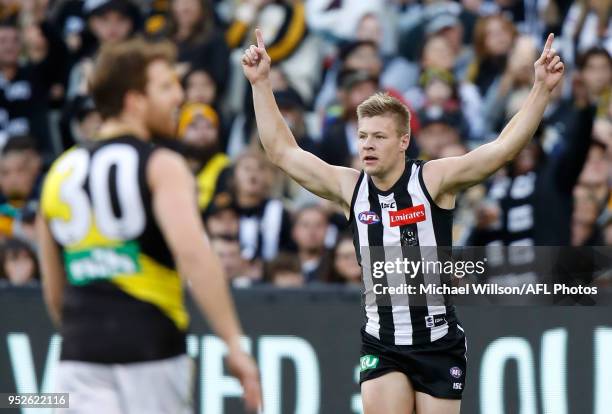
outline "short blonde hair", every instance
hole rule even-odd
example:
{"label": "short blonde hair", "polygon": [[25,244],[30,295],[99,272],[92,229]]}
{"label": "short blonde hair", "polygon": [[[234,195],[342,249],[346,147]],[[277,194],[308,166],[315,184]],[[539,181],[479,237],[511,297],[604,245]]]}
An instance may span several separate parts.
{"label": "short blonde hair", "polygon": [[391,96],[387,93],[382,92],[378,92],[367,99],[357,107],[357,114],[358,120],[369,117],[380,116],[392,116],[396,122],[397,130],[399,137],[410,133],[410,113],[408,108],[400,101],[396,98]]}

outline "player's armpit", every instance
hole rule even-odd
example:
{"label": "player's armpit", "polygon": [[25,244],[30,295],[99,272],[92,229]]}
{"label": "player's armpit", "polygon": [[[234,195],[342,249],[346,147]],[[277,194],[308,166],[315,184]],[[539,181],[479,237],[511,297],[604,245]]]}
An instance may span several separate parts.
{"label": "player's armpit", "polygon": [[315,194],[321,197],[335,202],[341,205],[347,216],[350,209],[352,194],[359,177],[359,172],[351,168],[330,165],[311,153],[296,146],[292,148],[287,148],[283,153],[276,161],[276,165],[280,168],[306,189]]}

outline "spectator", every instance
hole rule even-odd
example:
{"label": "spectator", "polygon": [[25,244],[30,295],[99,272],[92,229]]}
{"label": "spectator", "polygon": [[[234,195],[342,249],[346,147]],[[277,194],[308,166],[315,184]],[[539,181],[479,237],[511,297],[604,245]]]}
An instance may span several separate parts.
{"label": "spectator", "polygon": [[248,260],[262,259],[268,261],[276,257],[279,251],[293,246],[291,239],[291,224],[289,214],[280,200],[269,197],[270,189],[271,167],[261,153],[249,151],[240,155],[237,159],[234,166],[233,186],[236,209],[240,218],[239,236],[243,257]]}
{"label": "spectator", "polygon": [[470,245],[485,245],[497,242],[503,245],[511,245],[515,244],[528,245],[562,246],[570,244],[570,227],[572,212],[577,210],[572,205],[572,193],[588,154],[591,140],[586,137],[591,137],[595,107],[586,106],[575,113],[569,129],[561,140],[565,144],[558,152],[548,155],[542,149],[541,134],[537,133],[535,141],[525,148],[508,168],[505,176],[498,176],[488,189],[485,203],[490,206],[478,209],[482,216],[477,219],[482,228],[475,230]]}
{"label": "spectator", "polygon": [[418,159],[436,159],[441,158],[442,151],[448,146],[460,144],[466,133],[466,127],[459,110],[446,110],[439,106],[434,105],[426,108],[419,113],[419,119],[421,123],[421,128],[416,138],[416,143],[420,151]]}
{"label": "spectator", "polygon": [[[304,2],[300,0],[245,0],[238,5],[226,33],[227,42],[230,48],[236,51],[234,62],[238,63],[243,50],[251,45],[253,39],[252,34],[255,27],[261,28],[267,47],[267,51],[274,65],[279,66],[286,73],[290,84],[300,95],[304,101],[309,102],[314,98],[314,89],[319,81],[318,65],[320,60],[320,49],[317,39],[309,35],[306,19]],[[250,110],[251,101],[249,92],[245,101],[235,92],[235,96],[232,100],[234,109]],[[233,91],[244,91],[244,82],[241,69],[236,66]],[[245,104],[244,108],[240,108],[241,104]]]}
{"label": "spectator", "polygon": [[88,91],[87,83],[89,78],[89,74],[93,68],[93,60],[99,48],[107,44],[114,44],[126,40],[137,31],[140,25],[141,16],[138,8],[129,0],[85,0],[83,7],[83,14],[86,18],[87,24],[87,36],[88,40],[82,47],[79,60],[73,68],[70,74],[67,96],[70,100],[77,95],[86,95]]}
{"label": "spectator", "polygon": [[225,236],[216,236],[211,239],[211,246],[213,250],[218,256],[229,282],[231,286],[239,288],[250,286],[259,280],[261,275],[254,277],[247,275],[248,265],[246,261],[242,258],[240,250],[240,244],[237,238]]}
{"label": "spectator", "polygon": [[611,100],[612,86],[612,58],[609,52],[602,48],[595,47],[588,50],[583,54],[579,56],[577,63],[578,75],[584,86],[589,102],[598,105],[598,113],[604,115],[608,109]]}
{"label": "spectator", "polygon": [[305,281],[304,276],[300,270],[300,265],[299,260],[295,255],[287,253],[282,253],[268,264],[268,278],[272,285],[281,288],[298,288],[304,285]]}
{"label": "spectator", "polygon": [[40,277],[39,274],[39,268],[35,254],[29,244],[19,239],[14,238],[6,241],[2,248],[2,262],[0,278],[4,278],[8,280],[9,285],[16,286],[38,286]]}
{"label": "spectator", "polygon": [[324,279],[327,283],[337,283],[361,287],[361,268],[357,260],[352,235],[344,232],[339,238],[336,245],[331,254],[333,264]]}
{"label": "spectator", "polygon": [[297,247],[297,253],[300,263],[301,271],[304,277],[306,283],[322,280],[329,262],[329,258],[325,246],[325,239],[327,230],[329,223],[329,219],[326,212],[319,205],[312,205],[301,208],[295,215],[292,233],[293,239]]}
{"label": "spectator", "polygon": [[207,233],[212,237],[238,238],[239,234],[239,216],[234,206],[234,202],[230,194],[225,191],[216,195],[208,206],[204,214],[204,220]]}
{"label": "spectator", "polygon": [[359,104],[379,90],[378,79],[369,72],[364,70],[348,70],[341,73],[338,78],[338,93],[342,111],[341,117],[331,121],[324,131],[321,146],[321,158],[329,164],[349,166],[352,158],[357,154],[357,128],[356,109]]}
{"label": "spectator", "polygon": [[609,34],[612,33],[612,21],[610,11],[610,3],[606,0],[591,0],[587,1],[577,1],[572,4],[563,23],[562,35],[563,41],[563,54],[567,56],[568,62],[573,62],[576,56],[594,46],[601,45],[610,53],[612,53],[612,39]]}
{"label": "spectator", "polygon": [[210,72],[204,68],[194,67],[183,78],[183,85],[185,93],[186,102],[203,104],[217,107],[218,101],[217,86]]}
{"label": "spectator", "polygon": [[23,52],[21,36],[15,18],[0,21],[0,83],[0,147],[10,137],[20,135],[30,135],[36,138],[37,148],[51,154],[48,118],[47,119],[49,91],[43,80],[43,75],[40,71],[40,66],[35,66],[26,61],[20,63],[19,55]]}
{"label": "spectator", "polygon": [[490,136],[497,136],[499,131],[503,128],[504,122],[507,118],[507,112],[517,112],[513,110],[508,111],[510,97],[514,94],[523,92],[528,93],[533,83],[533,73],[532,66],[537,57],[537,53],[535,44],[531,37],[521,36],[516,38],[515,42],[509,55],[505,69],[498,79],[496,79],[490,87],[483,105],[483,111],[485,115],[486,123],[486,133]]}
{"label": "spectator", "polygon": [[178,60],[181,64],[180,69],[182,76],[193,69],[204,69],[210,74],[217,88],[217,95],[222,96],[228,79],[229,69],[229,50],[221,32],[216,26],[213,6],[209,0],[171,0],[170,12],[166,23],[151,35],[155,37],[165,37],[174,41],[178,48]]}
{"label": "spectator", "polygon": [[485,99],[490,87],[502,74],[506,68],[508,56],[512,49],[513,44],[517,34],[516,29],[512,23],[501,15],[493,15],[480,18],[477,23],[474,32],[474,42],[475,60],[470,64],[466,76],[468,81],[474,83],[478,88],[480,95]]}
{"label": "spectator", "polygon": [[34,241],[34,219],[38,204],[40,185],[41,158],[32,139],[24,136],[11,138],[3,148],[0,163],[0,190],[1,194],[0,215],[0,235],[7,237],[20,237]]}
{"label": "spectator", "polygon": [[587,186],[579,185],[574,188],[574,207],[571,222],[571,246],[577,247],[584,246],[596,246],[601,245],[601,235],[598,230],[596,225],[596,221],[600,211],[600,206],[599,201],[593,192]]}
{"label": "spectator", "polygon": [[193,103],[187,103],[181,111],[178,129],[178,135],[184,145],[185,154],[189,165],[196,178],[198,190],[198,204],[201,211],[205,210],[210,201],[219,188],[223,188],[228,176],[230,160],[220,149],[219,138],[219,119],[215,110],[208,105]]}
{"label": "spectator", "polygon": [[86,95],[78,95],[73,98],[65,107],[63,112],[60,126],[62,129],[62,144],[64,148],[69,148],[77,142],[81,142],[85,140],[90,140],[96,137],[99,128],[102,122],[101,114],[96,110],[94,102],[92,98]]}

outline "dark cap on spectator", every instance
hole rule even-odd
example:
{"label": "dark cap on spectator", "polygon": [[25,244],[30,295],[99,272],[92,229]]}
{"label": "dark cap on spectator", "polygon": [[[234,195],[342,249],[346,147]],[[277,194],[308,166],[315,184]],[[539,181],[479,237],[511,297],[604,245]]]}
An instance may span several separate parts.
{"label": "dark cap on spectator", "polygon": [[428,126],[435,124],[442,124],[447,125],[460,131],[463,127],[463,122],[461,114],[459,111],[453,111],[447,110],[440,106],[436,105],[424,109],[419,112],[418,117],[420,122],[421,128],[425,128]]}
{"label": "dark cap on spectator", "polygon": [[369,46],[375,49],[379,49],[376,43],[370,40],[353,40],[344,43],[340,47],[339,51],[338,56],[341,61],[345,61],[351,53],[361,46]]}
{"label": "dark cap on spectator", "polygon": [[444,29],[457,26],[460,22],[458,18],[454,15],[449,13],[441,13],[434,16],[430,19],[425,28],[426,35],[432,35]]}
{"label": "dark cap on spectator", "polygon": [[364,70],[344,70],[339,73],[337,80],[337,84],[338,88],[347,90],[362,82],[370,81],[378,84],[379,80],[377,77]]}
{"label": "dark cap on spectator", "polygon": [[134,22],[138,22],[140,19],[140,11],[136,5],[130,0],[85,0],[83,10],[86,17],[97,16],[102,15],[109,11],[115,11],[129,17]]}
{"label": "dark cap on spectator", "polygon": [[226,192],[220,192],[213,198],[205,210],[204,215],[205,219],[227,210],[236,212],[235,207],[234,199],[230,193]]}
{"label": "dark cap on spectator", "polygon": [[295,109],[299,109],[304,110],[305,106],[303,101],[299,94],[292,88],[287,88],[289,89],[275,91],[274,94],[275,99],[279,108]]}

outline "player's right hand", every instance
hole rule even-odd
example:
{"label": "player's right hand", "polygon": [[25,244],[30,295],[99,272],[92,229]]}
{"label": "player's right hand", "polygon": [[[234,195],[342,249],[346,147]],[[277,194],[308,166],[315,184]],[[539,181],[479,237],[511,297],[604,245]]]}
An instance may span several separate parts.
{"label": "player's right hand", "polygon": [[243,398],[247,412],[259,413],[262,408],[262,394],[259,375],[259,371],[255,362],[251,356],[240,349],[230,349],[227,359],[229,371],[240,381],[243,388],[244,394]]}
{"label": "player's right hand", "polygon": [[262,33],[261,33],[260,29],[256,29],[255,32],[257,40],[257,46],[252,45],[247,49],[245,50],[241,60],[243,71],[249,82],[253,85],[262,80],[267,80],[270,72],[271,60],[266,51]]}

